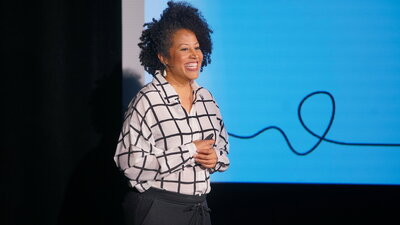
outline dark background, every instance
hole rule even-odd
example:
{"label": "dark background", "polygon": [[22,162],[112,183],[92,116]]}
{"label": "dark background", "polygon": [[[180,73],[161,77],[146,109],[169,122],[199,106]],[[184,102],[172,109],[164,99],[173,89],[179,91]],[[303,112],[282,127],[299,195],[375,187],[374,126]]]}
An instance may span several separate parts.
{"label": "dark background", "polygon": [[[1,6],[1,52],[2,56],[1,73],[2,119],[1,164],[1,207],[0,224],[58,224],[62,225],[71,224],[123,224],[120,202],[128,188],[125,180],[114,165],[113,158],[124,111],[122,100],[121,39],[121,2],[100,0],[40,0],[36,1],[2,1]],[[400,186],[293,184],[273,184],[213,183],[209,199],[213,224],[360,224],[368,222],[398,224],[399,220]],[[141,85],[133,78],[124,82],[134,94]]]}

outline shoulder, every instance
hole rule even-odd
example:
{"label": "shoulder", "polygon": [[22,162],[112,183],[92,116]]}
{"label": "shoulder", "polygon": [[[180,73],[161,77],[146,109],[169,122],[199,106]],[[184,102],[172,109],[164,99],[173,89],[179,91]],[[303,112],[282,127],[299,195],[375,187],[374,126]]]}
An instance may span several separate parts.
{"label": "shoulder", "polygon": [[160,98],[160,91],[155,87],[154,83],[151,82],[147,84],[138,92],[138,97],[142,98],[140,99],[144,98],[148,101]]}
{"label": "shoulder", "polygon": [[138,92],[132,99],[128,106],[128,110],[132,110],[133,108],[136,110],[141,110],[146,109],[150,107],[152,103],[156,102],[160,97],[159,91],[155,88],[153,84],[150,82],[141,88]]}
{"label": "shoulder", "polygon": [[207,89],[203,87],[202,87],[197,90],[197,97],[198,97],[197,101],[202,102],[206,105],[207,105],[207,108],[209,108],[213,109],[217,111],[219,111],[219,107],[214,97],[211,92]]}
{"label": "shoulder", "polygon": [[197,95],[201,97],[200,98],[204,99],[205,100],[211,100],[215,102],[215,100],[211,92],[207,89],[203,87],[200,87],[197,91]]}
{"label": "shoulder", "polygon": [[211,92],[207,89],[203,87],[202,87],[198,89],[198,93],[197,96],[201,98],[196,101],[202,102],[206,106],[208,110],[211,110],[214,114],[215,112],[219,120],[222,120],[221,111],[217,101],[216,100]]}

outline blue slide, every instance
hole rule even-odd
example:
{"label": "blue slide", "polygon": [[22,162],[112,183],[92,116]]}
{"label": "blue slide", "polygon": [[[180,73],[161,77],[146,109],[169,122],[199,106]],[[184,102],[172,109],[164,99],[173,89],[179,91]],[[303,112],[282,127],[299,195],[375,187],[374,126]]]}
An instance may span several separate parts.
{"label": "blue slide", "polygon": [[[296,1],[292,0],[262,1],[195,0],[190,2],[201,11],[213,30],[213,45],[212,63],[201,73],[198,83],[209,89],[217,100],[230,135],[231,167],[227,172],[213,174],[213,181],[220,182],[303,183],[355,184],[400,184],[400,3],[396,1],[381,0],[347,1],[343,0],[329,1]],[[145,22],[158,17],[166,4],[148,0],[145,5]]]}

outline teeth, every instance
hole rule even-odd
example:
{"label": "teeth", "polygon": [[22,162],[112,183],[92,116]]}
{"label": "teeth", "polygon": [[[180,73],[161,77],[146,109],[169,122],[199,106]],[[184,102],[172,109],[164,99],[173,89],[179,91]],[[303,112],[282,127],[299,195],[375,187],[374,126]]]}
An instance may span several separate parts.
{"label": "teeth", "polygon": [[187,67],[196,68],[198,64],[196,63],[189,63],[184,66]]}

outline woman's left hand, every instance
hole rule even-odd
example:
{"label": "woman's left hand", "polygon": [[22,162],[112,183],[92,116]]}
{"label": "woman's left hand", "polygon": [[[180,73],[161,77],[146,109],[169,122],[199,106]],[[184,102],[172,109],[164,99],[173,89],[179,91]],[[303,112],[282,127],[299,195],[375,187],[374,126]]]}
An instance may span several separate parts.
{"label": "woman's left hand", "polygon": [[208,168],[214,168],[216,165],[217,161],[217,157],[216,152],[214,148],[210,148],[208,149],[197,149],[197,153],[194,157],[194,158],[196,162],[201,164],[203,167]]}

